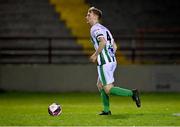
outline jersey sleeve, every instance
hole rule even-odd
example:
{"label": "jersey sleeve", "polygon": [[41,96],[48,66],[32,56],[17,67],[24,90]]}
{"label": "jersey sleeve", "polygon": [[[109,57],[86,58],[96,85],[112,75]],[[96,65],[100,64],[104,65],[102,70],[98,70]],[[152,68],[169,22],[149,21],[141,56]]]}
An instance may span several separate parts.
{"label": "jersey sleeve", "polygon": [[98,27],[96,27],[95,29],[94,27],[93,33],[94,37],[99,40],[99,37],[104,37],[102,29]]}

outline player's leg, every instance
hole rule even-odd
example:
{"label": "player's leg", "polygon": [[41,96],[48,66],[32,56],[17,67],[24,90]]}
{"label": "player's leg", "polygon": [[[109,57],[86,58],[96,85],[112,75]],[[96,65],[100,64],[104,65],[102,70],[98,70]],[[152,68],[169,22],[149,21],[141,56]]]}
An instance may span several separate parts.
{"label": "player's leg", "polygon": [[132,96],[133,94],[132,90],[127,89],[113,86],[113,84],[109,84],[104,87],[104,88],[107,94],[115,95],[122,96]]}
{"label": "player's leg", "polygon": [[108,93],[107,95],[103,88],[103,86],[100,80],[99,81],[99,77],[97,81],[97,86],[100,92],[103,105],[103,109],[102,113],[99,114],[102,115],[106,115],[111,114],[109,104],[109,98]]}
{"label": "player's leg", "polygon": [[114,81],[114,72],[116,68],[116,63],[112,63],[110,64],[104,65],[100,67],[100,72],[99,70],[101,77],[101,81],[102,79],[103,84],[107,84],[108,85],[104,85],[104,89],[107,94],[122,96],[131,96],[136,103],[137,107],[140,107],[140,102],[139,95],[137,90],[131,90],[123,88],[118,87],[114,87],[113,83]]}
{"label": "player's leg", "polygon": [[114,79],[114,72],[116,68],[116,63],[109,63],[111,64],[107,64],[102,66],[100,66],[99,70],[100,68],[100,73],[101,79],[103,82],[104,85],[105,83],[104,88],[104,89],[107,94],[111,93],[110,94],[122,96],[132,96],[133,94],[134,93],[130,90],[118,87],[114,87],[113,85]]}
{"label": "player's leg", "polygon": [[104,87],[104,88],[106,92],[106,94],[116,95],[121,96],[131,96],[134,102],[135,100],[137,107],[141,107],[141,103],[138,90],[137,89],[131,90],[118,87],[114,87],[113,84],[109,84]]}

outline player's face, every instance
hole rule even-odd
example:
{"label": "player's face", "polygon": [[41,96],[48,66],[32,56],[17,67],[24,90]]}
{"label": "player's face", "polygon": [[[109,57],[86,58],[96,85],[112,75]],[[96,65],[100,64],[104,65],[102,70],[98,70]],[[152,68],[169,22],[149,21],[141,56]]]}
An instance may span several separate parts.
{"label": "player's face", "polygon": [[89,12],[89,10],[86,16],[87,23],[91,25],[92,24],[94,19],[94,15],[93,12]]}

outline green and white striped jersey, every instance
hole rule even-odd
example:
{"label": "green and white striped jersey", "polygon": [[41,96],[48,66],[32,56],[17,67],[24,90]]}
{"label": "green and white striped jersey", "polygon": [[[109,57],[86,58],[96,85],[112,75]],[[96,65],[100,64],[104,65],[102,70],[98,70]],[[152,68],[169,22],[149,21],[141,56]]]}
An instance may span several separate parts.
{"label": "green and white striped jersey", "polygon": [[99,46],[99,37],[104,37],[106,41],[106,44],[104,48],[100,54],[98,55],[97,59],[98,65],[101,65],[106,64],[112,62],[116,62],[115,53],[113,47],[114,40],[111,33],[110,32],[107,28],[102,25],[98,23],[96,23],[96,24],[92,26],[90,31],[91,37],[91,39],[94,45],[95,50],[97,50]]}

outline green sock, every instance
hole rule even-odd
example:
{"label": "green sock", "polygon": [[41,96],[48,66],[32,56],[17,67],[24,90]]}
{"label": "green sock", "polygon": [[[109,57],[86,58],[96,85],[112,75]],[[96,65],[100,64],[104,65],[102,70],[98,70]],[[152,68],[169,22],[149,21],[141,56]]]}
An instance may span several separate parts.
{"label": "green sock", "polygon": [[110,94],[114,95],[123,96],[132,96],[133,94],[132,90],[130,90],[118,87],[112,87],[110,90]]}
{"label": "green sock", "polygon": [[102,90],[100,90],[102,100],[103,104],[104,111],[107,112],[109,111],[109,97],[105,92],[103,88]]}

